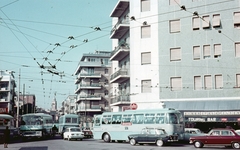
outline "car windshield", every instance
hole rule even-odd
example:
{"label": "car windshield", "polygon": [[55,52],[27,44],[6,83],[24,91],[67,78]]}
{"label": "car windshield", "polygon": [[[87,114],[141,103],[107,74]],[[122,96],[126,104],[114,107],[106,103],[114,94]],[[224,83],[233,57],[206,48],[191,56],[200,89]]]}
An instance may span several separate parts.
{"label": "car windshield", "polygon": [[70,131],[73,132],[80,132],[82,131],[78,128],[71,128]]}

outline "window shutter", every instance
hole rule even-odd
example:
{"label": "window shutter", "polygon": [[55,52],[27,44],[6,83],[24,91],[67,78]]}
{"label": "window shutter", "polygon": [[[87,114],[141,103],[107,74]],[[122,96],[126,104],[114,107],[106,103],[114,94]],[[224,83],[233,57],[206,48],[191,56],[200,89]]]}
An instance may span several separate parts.
{"label": "window shutter", "polygon": [[240,24],[240,12],[234,12],[234,24]]}
{"label": "window shutter", "polygon": [[213,15],[213,27],[219,27],[220,25],[220,14],[215,14],[217,15]]}
{"label": "window shutter", "polygon": [[151,33],[150,35],[150,33],[151,29],[150,31],[150,26],[142,26],[141,31],[142,29],[142,38],[150,38]]}
{"label": "window shutter", "polygon": [[151,93],[151,80],[142,80],[142,93]]}
{"label": "window shutter", "polygon": [[212,86],[211,75],[208,75],[204,77],[204,86],[206,90],[212,89]]}
{"label": "window shutter", "polygon": [[203,28],[209,28],[210,26],[210,17],[208,16],[203,16],[202,25]]}
{"label": "window shutter", "polygon": [[194,46],[193,49],[193,58],[194,60],[199,59],[200,59],[200,46]]}
{"label": "window shutter", "polygon": [[240,87],[240,74],[237,74],[236,77],[236,83],[237,85],[235,86]]}
{"label": "window shutter", "polygon": [[173,20],[171,21],[170,22],[170,32],[172,33],[176,32],[180,32],[180,20]]}
{"label": "window shutter", "polygon": [[193,18],[192,22],[193,20],[192,24],[193,22],[192,26],[193,24],[193,29],[199,29],[200,27],[200,18],[198,17],[193,17]]}
{"label": "window shutter", "polygon": [[141,3],[141,11],[143,11],[141,12],[150,11],[150,0],[142,0]]}
{"label": "window shutter", "polygon": [[147,53],[142,53],[142,64],[151,64],[151,53],[149,52]]}
{"label": "window shutter", "polygon": [[169,4],[172,5],[176,5],[180,4],[180,0],[169,0]]}
{"label": "window shutter", "polygon": [[215,44],[214,47],[214,56],[220,56],[221,54],[221,48],[222,50],[221,45],[222,44]]}
{"label": "window shutter", "polygon": [[170,60],[172,61],[181,60],[181,52],[180,48],[172,48],[174,49],[170,49]]}
{"label": "window shutter", "polygon": [[223,82],[222,75],[216,75],[215,78],[215,88],[217,89],[221,89],[223,86]]}
{"label": "window shutter", "polygon": [[205,45],[204,44],[203,49],[204,54],[202,54],[206,57],[207,56],[211,56],[210,45]]}
{"label": "window shutter", "polygon": [[240,57],[240,43],[235,43],[235,51],[236,55],[235,53],[236,57]]}
{"label": "window shutter", "polygon": [[173,77],[175,78],[171,78],[171,85],[172,91],[177,91],[181,90],[182,86],[182,84],[181,77]]}
{"label": "window shutter", "polygon": [[197,90],[201,90],[202,89],[201,80],[201,76],[195,76],[194,79],[194,89]]}

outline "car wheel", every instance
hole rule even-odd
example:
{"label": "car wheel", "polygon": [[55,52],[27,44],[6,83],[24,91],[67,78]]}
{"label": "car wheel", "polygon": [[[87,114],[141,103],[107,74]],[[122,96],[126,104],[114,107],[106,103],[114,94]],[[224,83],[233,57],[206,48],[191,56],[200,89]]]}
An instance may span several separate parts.
{"label": "car wheel", "polygon": [[233,142],[232,144],[232,148],[237,149],[239,149],[240,148],[240,144],[237,142]]}
{"label": "car wheel", "polygon": [[202,148],[203,146],[203,144],[201,142],[197,141],[195,142],[194,143],[194,147],[197,148]]}
{"label": "car wheel", "polygon": [[82,141],[82,138],[80,138],[80,141]]}
{"label": "car wheel", "polygon": [[110,135],[106,133],[105,133],[103,138],[104,142],[110,142]]}
{"label": "car wheel", "polygon": [[163,146],[164,142],[161,140],[157,140],[156,143],[157,146]]}
{"label": "car wheel", "polygon": [[134,139],[130,139],[130,143],[132,146],[136,145],[136,140]]}

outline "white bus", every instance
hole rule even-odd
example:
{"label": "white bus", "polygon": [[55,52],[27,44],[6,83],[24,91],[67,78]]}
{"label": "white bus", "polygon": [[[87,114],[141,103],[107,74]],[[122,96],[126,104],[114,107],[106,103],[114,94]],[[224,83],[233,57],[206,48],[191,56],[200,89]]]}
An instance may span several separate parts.
{"label": "white bus", "polygon": [[58,129],[58,133],[62,135],[64,131],[67,127],[79,127],[80,119],[78,115],[76,114],[66,114],[62,116],[60,116],[59,120]]}
{"label": "white bus", "polygon": [[12,116],[7,114],[0,114],[0,139],[3,139],[5,128],[6,130],[6,126],[8,126],[10,131],[10,137],[11,139],[18,136],[18,132],[16,128],[14,126],[14,120]]}
{"label": "white bus", "polygon": [[128,141],[128,135],[140,133],[143,128],[148,127],[160,128],[164,129],[170,135],[178,135],[178,140],[182,140],[184,132],[184,119],[180,111],[174,109],[168,108],[162,108],[164,109],[132,110],[127,110],[123,112],[105,112],[101,115],[94,116],[93,135],[94,139],[100,139],[106,142],[115,141],[121,142]]}
{"label": "white bus", "polygon": [[20,129],[20,134],[23,139],[30,138],[35,138],[33,137],[41,138],[50,137],[52,134],[53,119],[51,115],[42,113],[31,113],[29,114],[25,114],[21,116]]}

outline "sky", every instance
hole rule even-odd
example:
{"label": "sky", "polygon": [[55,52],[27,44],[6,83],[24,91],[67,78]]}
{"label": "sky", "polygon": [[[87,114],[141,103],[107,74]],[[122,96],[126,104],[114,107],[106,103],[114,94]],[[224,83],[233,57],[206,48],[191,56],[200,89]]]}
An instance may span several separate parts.
{"label": "sky", "polygon": [[76,88],[75,81],[76,77],[74,74],[80,59],[84,53],[93,53],[98,50],[112,51],[111,39],[109,38],[112,25],[110,14],[117,3],[118,0],[0,0],[0,70],[13,71],[17,87],[15,90],[27,94],[35,94],[36,98],[36,105],[41,108],[50,109],[52,102],[55,96],[60,109],[61,104],[69,95],[73,95]]}

